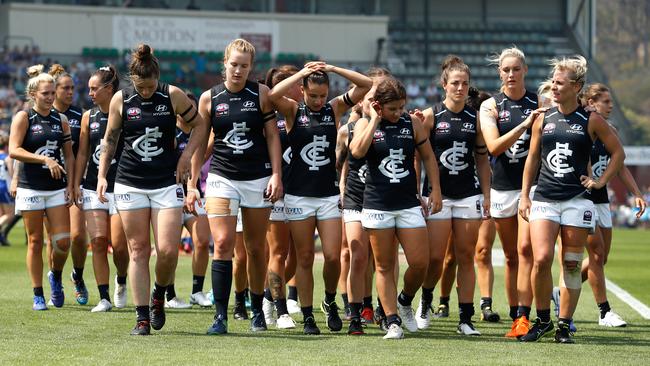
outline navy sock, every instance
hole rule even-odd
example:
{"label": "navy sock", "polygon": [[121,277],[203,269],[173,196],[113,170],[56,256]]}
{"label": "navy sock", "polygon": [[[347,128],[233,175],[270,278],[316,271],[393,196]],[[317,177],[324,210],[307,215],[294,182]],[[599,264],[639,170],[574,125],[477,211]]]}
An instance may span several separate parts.
{"label": "navy sock", "polygon": [[547,323],[551,321],[550,314],[550,309],[537,309],[537,315],[538,317],[542,322]]}
{"label": "navy sock", "polygon": [[348,307],[350,305],[347,293],[341,293],[341,297],[343,302],[343,305],[344,307]]}
{"label": "navy sock", "polygon": [[125,285],[126,283],[127,276],[117,276],[117,283],[121,285]]}
{"label": "navy sock", "polygon": [[278,317],[282,315],[288,314],[286,299],[282,298],[278,299],[274,299],[274,305],[275,305]]}
{"label": "navy sock", "polygon": [[174,285],[173,283],[169,285],[168,285],[166,289],[166,297],[167,301],[169,301],[176,297],[176,294]]}
{"label": "navy sock", "polygon": [[402,321],[398,315],[396,314],[390,314],[392,315],[388,315],[386,318],[387,325],[396,324],[400,326],[401,326],[402,322]]}
{"label": "navy sock", "polygon": [[459,303],[459,313],[460,323],[467,323],[471,322],[471,318],[474,314],[474,303]]}
{"label": "navy sock", "polygon": [[265,288],[263,293],[264,299],[265,297],[268,301],[273,302],[273,298],[271,292],[269,288]]}
{"label": "navy sock", "polygon": [[137,321],[146,321],[150,320],[150,317],[149,306],[145,305],[146,306],[136,306]]}
{"label": "navy sock", "polygon": [[165,294],[167,287],[168,286],[162,286],[156,283],[154,283],[154,288],[152,293],[152,297],[155,299],[164,299]]}
{"label": "navy sock", "polygon": [[211,269],[213,293],[216,309],[216,315],[221,316],[223,320],[227,319],[228,306],[232,283],[232,260],[213,260]]}
{"label": "navy sock", "polygon": [[264,294],[256,294],[251,291],[250,293],[251,299],[251,310],[253,314],[258,314],[262,312],[262,305],[264,297]]}
{"label": "navy sock", "polygon": [[531,307],[527,306],[521,306],[521,305],[517,307],[517,317],[526,316],[526,318],[530,320]]}
{"label": "navy sock", "polygon": [[35,296],[39,296],[44,297],[44,293],[42,285],[41,287],[37,287],[33,288],[34,297]]}
{"label": "navy sock", "polygon": [[313,306],[308,306],[304,307],[301,307],[301,311],[303,315],[303,319],[306,319],[311,316],[312,318],[313,316]]}
{"label": "navy sock", "polygon": [[492,307],[492,298],[490,297],[481,297],[480,302],[480,308],[483,309],[486,307]]}
{"label": "navy sock", "polygon": [[293,286],[288,286],[288,292],[287,299],[288,299],[296,301],[298,300],[298,294],[297,287]]}
{"label": "navy sock", "polygon": [[443,297],[441,296],[439,299],[439,303],[440,305],[444,305],[448,306],[449,304],[450,297],[449,296]]}
{"label": "navy sock", "polygon": [[336,292],[332,293],[327,293],[329,292],[325,291],[325,301],[327,304],[331,304],[331,303],[335,302]]}
{"label": "navy sock", "polygon": [[412,303],[413,298],[414,300],[414,296],[411,296],[406,294],[402,291],[399,295],[398,298],[398,302],[403,306],[410,306]]}
{"label": "navy sock", "polygon": [[372,296],[367,296],[363,298],[363,307],[366,308],[372,308]]}
{"label": "navy sock", "polygon": [[83,276],[84,268],[78,268],[74,267],[73,269],[72,276],[75,281],[83,281]]}
{"label": "navy sock", "polygon": [[428,304],[431,304],[433,300],[433,296],[434,288],[426,288],[422,287],[422,301]]}
{"label": "navy sock", "polygon": [[62,271],[58,270],[56,270],[52,269],[51,271],[53,274],[53,278],[58,281],[61,281],[62,279]]}
{"label": "navy sock", "polygon": [[362,304],[363,303],[349,303],[349,304],[351,311],[351,318],[354,319],[359,320],[361,316]]}
{"label": "navy sock", "polygon": [[109,285],[107,284],[103,284],[105,285],[98,285],[98,290],[100,297],[100,299],[104,299],[110,302],[109,289]]}
{"label": "navy sock", "polygon": [[598,304],[598,305],[600,312],[600,317],[602,320],[605,316],[607,312],[611,311],[611,309],[610,305],[608,301],[606,301],[603,303]]}
{"label": "navy sock", "polygon": [[203,276],[193,275],[193,280],[192,282],[193,286],[192,290],[192,294],[200,292],[203,290],[205,276]]}
{"label": "navy sock", "polygon": [[244,303],[245,301],[245,291],[243,291],[239,292],[235,291],[235,302],[238,303]]}
{"label": "navy sock", "polygon": [[510,306],[509,315],[513,321],[517,318],[518,308],[517,306]]}

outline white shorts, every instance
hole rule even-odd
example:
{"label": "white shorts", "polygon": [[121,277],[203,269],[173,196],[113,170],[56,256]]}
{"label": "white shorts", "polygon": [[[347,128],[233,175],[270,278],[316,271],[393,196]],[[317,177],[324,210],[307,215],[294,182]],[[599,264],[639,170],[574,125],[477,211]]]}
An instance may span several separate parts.
{"label": "white shorts", "polygon": [[546,202],[533,200],[530,209],[529,221],[544,219],[556,222],[564,226],[570,226],[584,228],[594,229],[596,218],[595,206],[592,201],[584,198],[573,198],[566,201],[560,201]]}
{"label": "white shorts", "polygon": [[[207,215],[205,208],[205,199],[201,198],[201,205],[198,204],[198,201],[196,201],[194,206],[196,211],[199,216],[203,216]],[[193,218],[196,218],[196,216],[190,213],[185,213],[184,211],[183,216],[183,224],[184,224],[189,220]]]}
{"label": "white shorts", "polygon": [[362,211],[358,211],[353,209],[343,209],[343,214],[342,212],[343,218],[345,223],[354,222],[362,222],[362,220],[363,216]]}
{"label": "white shorts", "polygon": [[105,193],[105,196],[108,202],[104,203],[99,200],[98,195],[95,190],[83,189],[83,211],[94,210],[101,210],[108,211],[109,215],[117,214],[117,209],[115,205],[114,197],[113,193]]}
{"label": "white shorts", "polygon": [[288,194],[285,194],[284,203],[285,201],[285,213],[289,221],[303,220],[309,217],[315,216],[317,220],[324,220],[337,218],[341,218],[341,211],[339,208],[339,195],[320,198],[296,196]]}
{"label": "white shorts", "polygon": [[[514,190],[502,191],[491,189],[491,193],[490,202],[491,200],[490,215],[494,218],[508,218],[518,214],[518,207],[521,194],[521,190]],[[536,185],[531,187],[529,195],[531,201],[536,188]]]}
{"label": "white shorts", "polygon": [[438,220],[455,218],[462,219],[481,219],[483,216],[482,204],[484,195],[480,194],[460,199],[455,199],[443,198],[443,207],[441,211],[435,214],[430,214],[427,218],[427,220]]}
{"label": "white shorts", "polygon": [[15,200],[15,210],[18,215],[23,211],[27,211],[44,210],[48,208],[64,205],[66,204],[65,197],[65,189],[53,190],[52,191],[46,190],[37,190],[18,187]]}
{"label": "white shorts", "polygon": [[183,189],[180,185],[176,184],[157,189],[140,189],[124,185],[119,183],[115,183],[114,189],[114,193],[115,204],[118,211],[127,210],[132,210],[146,208],[158,209],[179,208],[183,206],[184,202],[184,194]]}
{"label": "white shorts", "polygon": [[280,200],[276,201],[273,205],[272,211],[271,211],[269,220],[272,221],[281,222],[285,222],[287,221],[287,217],[284,210],[285,210],[285,205],[284,200],[280,199]]}
{"label": "white shorts", "polygon": [[238,208],[236,227],[236,232],[238,233],[242,233],[243,231],[243,224],[241,208],[239,210]]}
{"label": "white shorts", "polygon": [[601,204],[595,204],[596,218],[596,225],[602,228],[612,228],[612,216],[610,207],[610,203],[603,203]]}
{"label": "white shorts", "polygon": [[272,203],[264,198],[264,193],[271,176],[254,180],[246,181],[236,181],[225,178],[209,172],[206,184],[206,198],[216,197],[217,198],[225,198],[239,202],[235,210],[240,207],[251,208],[265,208],[272,207]]}
{"label": "white shorts", "polygon": [[426,223],[420,206],[412,207],[413,208],[391,211],[387,211],[368,209],[363,208],[362,215],[362,224],[364,228],[373,229],[381,229],[398,228],[402,229],[426,227]]}

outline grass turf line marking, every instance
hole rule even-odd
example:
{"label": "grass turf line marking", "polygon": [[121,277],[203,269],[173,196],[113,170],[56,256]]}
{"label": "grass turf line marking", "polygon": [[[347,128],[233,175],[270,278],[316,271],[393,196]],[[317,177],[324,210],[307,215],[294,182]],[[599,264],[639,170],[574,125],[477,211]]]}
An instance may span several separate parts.
{"label": "grass turf line marking", "polygon": [[650,308],[646,305],[637,299],[632,295],[620,287],[610,280],[606,278],[606,285],[607,289],[613,293],[621,300],[630,306],[634,310],[639,313],[642,317],[646,319],[650,319]]}

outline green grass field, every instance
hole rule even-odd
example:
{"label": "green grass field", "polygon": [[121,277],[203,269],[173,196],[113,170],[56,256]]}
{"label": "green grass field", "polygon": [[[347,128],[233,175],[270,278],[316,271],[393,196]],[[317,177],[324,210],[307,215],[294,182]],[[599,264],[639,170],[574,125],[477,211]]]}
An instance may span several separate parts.
{"label": "green grass field", "polygon": [[[317,319],[324,335],[316,337],[303,336],[300,328],[290,331],[271,330],[261,334],[252,334],[248,329],[248,323],[230,319],[228,336],[211,337],[204,334],[212,319],[213,310],[197,309],[182,311],[169,311],[166,326],[149,337],[134,337],[127,335],[134,324],[135,315],[133,307],[108,313],[90,314],[90,308],[98,301],[90,258],[87,262],[85,277],[91,294],[89,306],[79,306],[73,303],[71,284],[66,280],[66,305],[62,308],[39,312],[31,311],[31,290],[24,262],[25,247],[22,243],[22,233],[17,228],[11,237],[13,246],[0,249],[0,327],[3,340],[0,344],[0,364],[42,365],[59,364],[150,364],[156,362],[164,364],[429,364],[442,361],[451,364],[591,364],[648,364],[650,359],[650,323],[610,293],[611,306],[631,324],[626,329],[605,329],[597,325],[597,309],[589,287],[585,286],[575,319],[578,330],[575,345],[556,345],[550,337],[537,344],[524,344],[502,337],[511,324],[507,320],[497,324],[475,323],[483,335],[474,339],[456,335],[457,312],[452,295],[452,315],[449,319],[433,321],[429,330],[407,335],[402,341],[384,341],[380,330],[375,325],[368,327],[366,336],[356,337],[331,333],[325,330],[322,314],[318,310]],[[607,273],[609,278],[647,304],[650,300],[645,283],[650,276],[650,254],[646,247],[648,231],[628,231],[616,230]],[[191,288],[191,259],[184,255],[179,262],[176,285],[178,294],[187,297]],[[495,268],[494,306],[503,316],[507,316],[507,305],[504,299],[502,268]],[[322,297],[322,285],[320,263],[316,262],[316,301]],[[49,297],[49,285],[45,284],[45,294]],[[69,264],[63,276],[69,276]]]}

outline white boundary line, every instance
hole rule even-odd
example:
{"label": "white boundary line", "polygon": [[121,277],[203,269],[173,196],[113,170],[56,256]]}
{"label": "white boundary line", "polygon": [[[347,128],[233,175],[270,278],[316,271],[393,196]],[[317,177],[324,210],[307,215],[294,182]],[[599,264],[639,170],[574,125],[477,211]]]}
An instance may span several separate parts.
{"label": "white boundary line", "polygon": [[606,278],[606,285],[607,289],[613,293],[621,300],[630,306],[634,310],[639,313],[642,317],[646,319],[650,319],[650,308],[623,289],[610,280]]}

